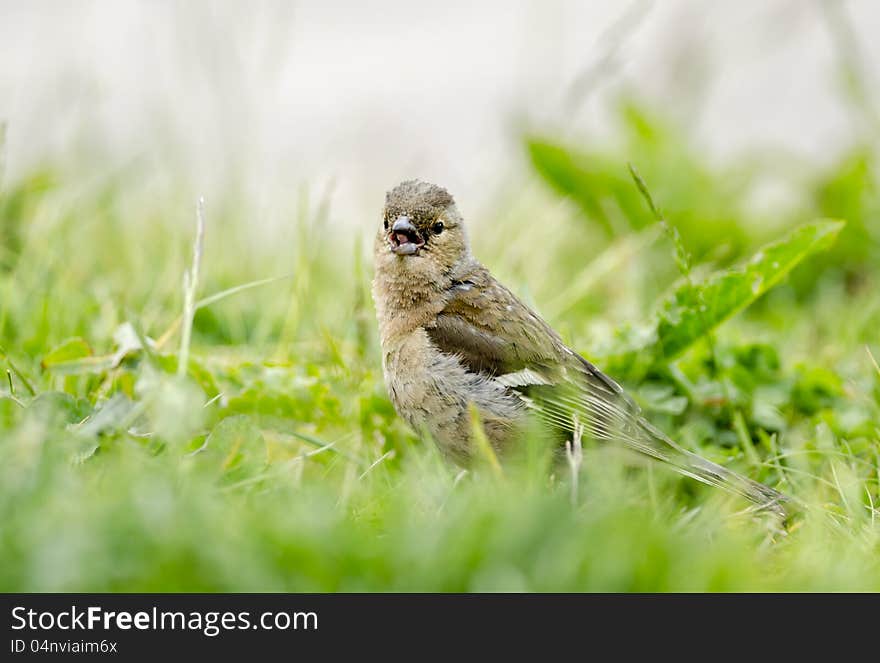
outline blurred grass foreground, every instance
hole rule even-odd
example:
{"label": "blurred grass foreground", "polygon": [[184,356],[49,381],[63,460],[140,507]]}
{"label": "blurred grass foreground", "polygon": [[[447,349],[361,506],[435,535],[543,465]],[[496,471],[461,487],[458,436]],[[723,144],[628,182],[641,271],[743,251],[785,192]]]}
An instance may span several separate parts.
{"label": "blurred grass foreground", "polygon": [[[369,290],[372,217],[328,243],[324,232],[333,198],[311,199],[303,191],[271,233],[252,230],[248,202],[232,188],[203,207],[204,244],[198,239],[194,196],[186,186],[160,192],[143,166],[89,178],[52,163],[2,187],[0,209],[0,589],[7,591],[441,591],[524,590],[583,591],[880,590],[880,200],[877,144],[869,135],[830,167],[742,160],[719,167],[705,162],[674,124],[628,100],[618,110],[621,145],[608,152],[554,132],[530,132],[521,140],[529,167],[520,196],[500,192],[497,217],[472,221],[476,254],[562,332],[566,340],[626,384],[652,420],[688,448],[798,497],[812,507],[784,531],[744,511],[744,504],[658,467],[635,466],[609,449],[588,449],[576,493],[566,472],[550,463],[547,451],[528,439],[499,475],[478,464],[466,473],[444,463],[396,417],[384,390]],[[752,203],[756,186],[771,179],[792,193],[787,213],[768,215]],[[627,170],[631,160],[643,191]]]}

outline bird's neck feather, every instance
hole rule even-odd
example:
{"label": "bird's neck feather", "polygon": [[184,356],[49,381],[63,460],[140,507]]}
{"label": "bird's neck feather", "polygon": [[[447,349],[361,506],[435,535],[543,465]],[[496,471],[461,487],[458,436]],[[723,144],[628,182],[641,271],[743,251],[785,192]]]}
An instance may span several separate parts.
{"label": "bird's neck feather", "polygon": [[373,291],[383,345],[394,340],[405,336],[413,331],[430,323],[443,307],[442,297],[443,285],[427,281],[401,278],[384,271],[378,271],[374,280]]}
{"label": "bird's neck feather", "polygon": [[403,338],[419,328],[432,325],[446,304],[447,294],[453,283],[471,268],[469,255],[468,262],[462,261],[449,270],[412,269],[420,264],[410,262],[408,258],[401,260],[395,258],[377,264],[373,285],[373,295],[376,306],[382,344],[386,345]]}

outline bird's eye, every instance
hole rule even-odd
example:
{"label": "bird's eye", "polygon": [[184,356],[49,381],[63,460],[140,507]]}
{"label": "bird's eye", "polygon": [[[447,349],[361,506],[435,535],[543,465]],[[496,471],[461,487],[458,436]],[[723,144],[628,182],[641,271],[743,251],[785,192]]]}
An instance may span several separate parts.
{"label": "bird's eye", "polygon": [[442,221],[438,221],[432,226],[433,231],[435,234],[439,234],[443,231],[444,227],[444,223]]}

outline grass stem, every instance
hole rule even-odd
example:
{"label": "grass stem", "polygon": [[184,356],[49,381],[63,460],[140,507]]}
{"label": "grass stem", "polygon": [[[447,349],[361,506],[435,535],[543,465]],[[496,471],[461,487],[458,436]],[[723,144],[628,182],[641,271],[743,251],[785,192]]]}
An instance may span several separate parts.
{"label": "grass stem", "polygon": [[192,263],[190,269],[185,271],[183,280],[184,304],[180,350],[178,360],[178,376],[183,377],[187,371],[189,356],[193,321],[196,308],[196,302],[195,297],[198,286],[199,274],[203,251],[205,230],[204,197],[200,197],[196,207],[196,236],[194,241]]}

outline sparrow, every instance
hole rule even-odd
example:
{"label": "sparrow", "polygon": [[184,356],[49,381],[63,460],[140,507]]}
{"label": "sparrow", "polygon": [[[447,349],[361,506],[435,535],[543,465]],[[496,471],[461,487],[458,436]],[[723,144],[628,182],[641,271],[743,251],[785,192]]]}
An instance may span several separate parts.
{"label": "sparrow", "polygon": [[443,187],[417,180],[403,181],[386,194],[383,216],[375,238],[372,292],[377,314],[385,384],[396,412],[420,434],[433,440],[444,455],[465,466],[475,452],[473,408],[493,449],[501,455],[522,435],[530,418],[534,416],[566,440],[582,434],[593,440],[621,445],[669,465],[685,476],[737,493],[763,508],[784,514],[785,495],[686,450],[646,420],[638,406],[617,383],[569,347],[554,329],[495,278],[471,253],[464,222],[452,196]]}

